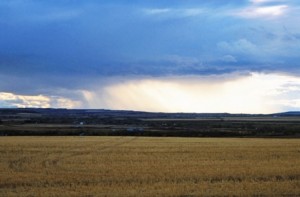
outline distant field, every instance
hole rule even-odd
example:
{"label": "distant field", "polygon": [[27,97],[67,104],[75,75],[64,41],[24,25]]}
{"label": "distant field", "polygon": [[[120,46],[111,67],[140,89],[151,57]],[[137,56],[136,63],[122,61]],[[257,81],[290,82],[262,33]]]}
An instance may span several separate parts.
{"label": "distant field", "polygon": [[300,112],[294,112],[264,115],[215,113],[155,113],[130,111],[98,110],[78,110],[56,109],[0,109],[0,136],[132,136],[155,137],[261,137],[300,138]]}
{"label": "distant field", "polygon": [[0,137],[0,196],[134,196],[255,196],[300,196],[300,139],[274,139],[200,138],[170,138],[128,137]]}
{"label": "distant field", "polygon": [[212,118],[208,117],[198,118],[188,118],[190,119],[184,118],[155,118],[141,119],[144,121],[180,121],[192,121],[190,122],[197,121],[221,121],[219,120],[226,121],[242,121],[249,122],[247,121],[258,122],[300,122],[300,118],[298,117],[261,117],[256,116],[252,117],[228,117]]}

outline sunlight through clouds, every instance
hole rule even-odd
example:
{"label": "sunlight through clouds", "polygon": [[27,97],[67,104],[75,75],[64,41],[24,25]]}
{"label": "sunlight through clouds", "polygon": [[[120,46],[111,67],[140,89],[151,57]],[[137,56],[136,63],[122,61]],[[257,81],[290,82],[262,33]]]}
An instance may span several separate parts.
{"label": "sunlight through clouds", "polygon": [[[287,106],[300,107],[299,102],[294,102],[295,98],[289,95],[293,90],[294,96],[300,97],[300,90],[295,88],[296,85],[300,89],[300,78],[286,75],[278,74],[251,73],[250,75],[233,76],[220,76],[216,75],[212,76],[169,77],[140,79],[129,79],[120,83],[113,83],[105,87],[98,91],[85,92],[87,98],[91,108],[101,106],[105,108],[120,109],[129,109],[147,111],[184,112],[219,112],[242,113],[272,113],[285,110]],[[275,102],[280,100],[282,102]]]}
{"label": "sunlight through clouds", "polygon": [[268,17],[268,18],[280,16],[284,14],[287,11],[288,7],[287,5],[274,5],[276,6],[271,6],[253,7],[247,8],[239,12],[238,15],[243,17],[250,18],[264,17]]}
{"label": "sunlight through clouds", "polygon": [[287,0],[250,0],[250,2],[252,2],[254,4],[258,4],[273,3],[284,2]]}
{"label": "sunlight through clouds", "polygon": [[289,10],[289,6],[287,4],[283,4],[283,3],[287,3],[283,0],[250,0],[251,4],[251,5],[245,8],[244,8],[236,13],[238,16],[248,18],[259,18],[270,19],[278,17],[284,15]]}

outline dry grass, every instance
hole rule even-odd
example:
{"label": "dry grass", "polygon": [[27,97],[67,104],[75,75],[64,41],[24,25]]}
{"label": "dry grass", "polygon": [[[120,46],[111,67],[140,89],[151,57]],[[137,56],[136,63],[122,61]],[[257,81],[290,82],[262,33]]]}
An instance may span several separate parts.
{"label": "dry grass", "polygon": [[0,196],[147,196],[292,196],[300,196],[300,139],[232,139],[210,138],[147,138],[125,137],[0,137]]}

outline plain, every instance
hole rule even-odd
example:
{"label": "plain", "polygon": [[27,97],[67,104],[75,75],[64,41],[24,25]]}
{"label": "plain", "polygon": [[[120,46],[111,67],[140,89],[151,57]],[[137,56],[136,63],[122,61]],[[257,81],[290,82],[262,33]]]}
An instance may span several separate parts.
{"label": "plain", "polygon": [[265,139],[243,138],[211,138],[125,137],[0,137],[0,196],[148,196],[300,196],[300,139]]}

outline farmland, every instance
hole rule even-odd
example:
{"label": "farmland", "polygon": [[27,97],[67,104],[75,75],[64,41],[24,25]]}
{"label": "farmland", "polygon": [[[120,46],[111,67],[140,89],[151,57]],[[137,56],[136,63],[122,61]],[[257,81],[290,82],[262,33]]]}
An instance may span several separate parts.
{"label": "farmland", "polygon": [[213,138],[202,138],[134,137],[124,137],[120,136],[114,137],[103,136],[83,137],[76,136],[20,137],[0,137],[0,196],[148,196],[285,196],[300,196],[300,139]]}
{"label": "farmland", "polygon": [[261,115],[259,114],[238,114],[216,113],[209,114],[203,113],[156,113],[129,111],[105,110],[80,110],[58,109],[0,109],[0,136],[74,136],[78,135],[93,136],[126,136],[187,137],[279,137],[300,138],[300,112]]}

